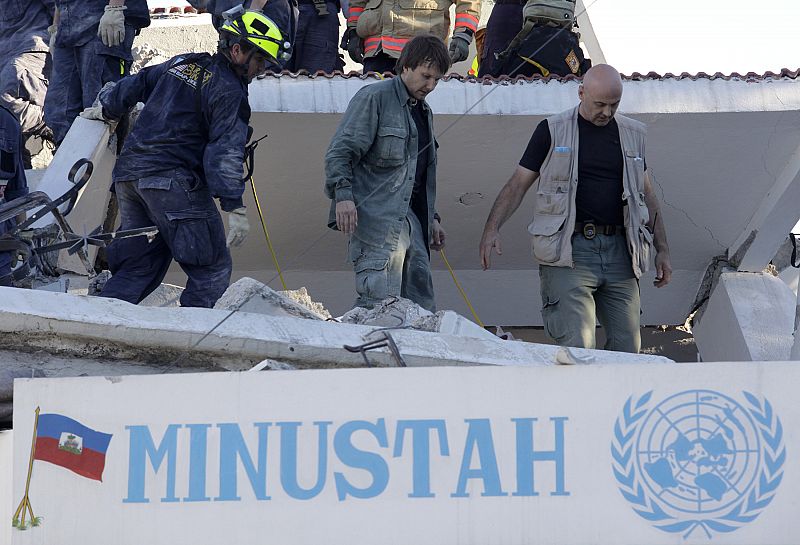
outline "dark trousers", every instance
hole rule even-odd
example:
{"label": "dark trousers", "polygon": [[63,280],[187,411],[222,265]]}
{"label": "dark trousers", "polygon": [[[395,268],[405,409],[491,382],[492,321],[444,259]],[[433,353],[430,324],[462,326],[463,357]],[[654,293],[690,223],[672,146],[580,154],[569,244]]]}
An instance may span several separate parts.
{"label": "dark trousers", "polygon": [[44,104],[44,118],[47,125],[53,132],[55,142],[59,145],[66,135],[74,120],[82,110],[92,105],[100,90],[105,83],[117,81],[128,74],[131,48],[136,31],[132,26],[126,26],[126,38],[124,43],[112,48],[104,46],[99,38],[94,38],[85,44],[74,47],[54,47],[51,53],[53,60],[53,69]]}
{"label": "dark trousers", "polygon": [[388,73],[396,74],[395,68],[397,60],[383,52],[379,52],[376,56],[365,58],[363,64],[363,73],[374,72],[381,74],[389,72]]}
{"label": "dark trousers", "polygon": [[482,56],[479,62],[479,77],[488,76],[497,77],[501,75],[500,70],[494,70],[496,60],[494,54],[503,52],[522,27],[523,21],[523,5],[518,3],[496,3],[493,9],[487,24]]}
{"label": "dark trousers", "polygon": [[100,296],[120,299],[136,304],[157,288],[162,281],[173,259],[179,264],[188,277],[186,288],[180,298],[181,306],[211,308],[228,287],[232,268],[232,261],[226,245],[224,224],[207,187],[188,174],[171,172],[163,176],[152,176],[134,181],[119,182],[115,184],[121,219],[121,229],[132,229],[156,225],[160,231],[151,243],[143,236],[116,240],[109,246],[107,254],[112,277],[105,285]]}
{"label": "dark trousers", "polygon": [[338,15],[339,8],[335,2],[327,1],[328,15],[319,16],[313,4],[307,3],[302,3],[298,6],[299,14],[296,38],[292,57],[287,67],[291,72],[306,70],[311,74],[321,71],[328,73],[343,69],[344,64],[338,53],[339,20]]}

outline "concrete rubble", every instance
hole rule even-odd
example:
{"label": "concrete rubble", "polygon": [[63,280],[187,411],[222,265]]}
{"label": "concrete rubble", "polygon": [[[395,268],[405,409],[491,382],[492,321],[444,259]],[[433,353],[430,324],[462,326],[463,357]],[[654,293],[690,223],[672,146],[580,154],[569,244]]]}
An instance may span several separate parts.
{"label": "concrete rubble", "polygon": [[412,301],[399,297],[389,297],[372,309],[356,307],[344,314],[338,321],[345,323],[360,324],[388,328],[415,329],[415,330],[486,339],[500,341],[500,338],[460,315],[452,311],[439,311],[434,314],[424,309]]}
{"label": "concrete rubble", "polygon": [[331,318],[330,313],[320,304],[313,301],[305,288],[292,291],[275,291],[264,284],[248,277],[244,277],[230,286],[216,303],[214,309],[247,312],[279,317],[282,316],[318,320],[326,320]]}

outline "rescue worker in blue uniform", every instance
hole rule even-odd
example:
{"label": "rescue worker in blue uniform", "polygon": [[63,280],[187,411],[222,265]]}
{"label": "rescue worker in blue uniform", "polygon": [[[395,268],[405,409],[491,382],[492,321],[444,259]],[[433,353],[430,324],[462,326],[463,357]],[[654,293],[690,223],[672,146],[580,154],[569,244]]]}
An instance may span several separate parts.
{"label": "rescue worker in blue uniform", "polygon": [[339,18],[340,4],[338,0],[299,0],[299,15],[295,45],[292,57],[287,66],[288,70],[295,73],[301,70],[305,70],[312,74],[320,71],[330,74],[337,70],[342,71],[345,63],[339,53]]}
{"label": "rescue worker in blue uniform", "polygon": [[228,246],[236,246],[243,242],[249,229],[242,197],[244,191],[243,168],[250,113],[247,84],[278,58],[285,42],[277,24],[259,12],[246,11],[221,26],[219,51],[215,54],[186,54],[143,70],[114,84],[107,84],[98,96],[97,104],[80,115],[92,119],[119,120],[139,101],[145,105],[131,133],[126,140],[112,175],[119,203],[122,230],[156,225],[160,233],[151,241],[139,237],[116,240],[108,247],[108,259],[112,276],[99,295],[139,303],[161,283],[172,260],[176,261],[189,277],[180,301],[182,306],[212,307],[228,286],[232,269],[231,257],[226,244],[224,223],[212,199],[218,198],[229,224]]}
{"label": "rescue worker in blue uniform", "polygon": [[[6,0],[0,10],[0,104],[9,109],[19,120],[24,139],[39,137],[43,139],[52,139],[52,133],[45,125],[43,111],[51,65],[48,58],[48,28],[52,23],[55,6],[54,0]],[[23,159],[28,161],[26,167],[30,168],[30,158],[23,147]]]}
{"label": "rescue worker in blue uniform", "polygon": [[135,35],[150,23],[147,0],[56,0],[56,10],[50,49],[53,64],[53,68],[44,107],[45,121],[53,132],[56,145],[61,143],[75,118],[84,109],[91,106],[98,93],[105,83],[118,81],[127,74],[132,60],[131,49]]}
{"label": "rescue worker in blue uniform", "polygon": [[[23,139],[19,122],[12,112],[0,105],[0,204],[25,196],[29,193],[22,158]],[[0,286],[11,286],[11,266],[13,257],[11,252],[0,252]],[[15,219],[11,219],[0,223],[0,235],[7,232],[16,226]]]}

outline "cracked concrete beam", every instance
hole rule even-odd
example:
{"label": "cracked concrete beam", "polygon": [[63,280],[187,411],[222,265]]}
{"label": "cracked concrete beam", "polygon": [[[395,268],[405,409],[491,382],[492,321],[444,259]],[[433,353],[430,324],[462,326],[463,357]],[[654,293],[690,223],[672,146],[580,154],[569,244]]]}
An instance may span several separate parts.
{"label": "cracked concrete beam", "polygon": [[746,227],[728,251],[733,265],[741,272],[760,272],[770,263],[788,234],[800,218],[800,209],[797,205],[800,200],[800,147],[799,145],[781,172],[776,178],[773,186],[761,202],[758,208]]}

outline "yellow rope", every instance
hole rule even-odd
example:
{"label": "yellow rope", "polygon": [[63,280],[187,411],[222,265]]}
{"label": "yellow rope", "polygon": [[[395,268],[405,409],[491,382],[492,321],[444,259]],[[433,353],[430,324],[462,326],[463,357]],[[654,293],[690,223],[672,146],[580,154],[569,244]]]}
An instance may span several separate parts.
{"label": "yellow rope", "polygon": [[445,254],[444,250],[440,250],[440,253],[445,263],[456,286],[463,298],[471,312],[477,323],[479,325],[483,328],[485,328],[485,326],[478,316],[475,310],[465,292],[459,282],[452,268],[449,263]]}
{"label": "yellow rope", "polygon": [[272,258],[280,279],[284,291],[288,289],[282,274],[282,272],[278,262],[277,257],[272,244],[264,218],[264,217],[254,182],[252,177],[250,177],[250,182],[257,210],[260,220]]}

